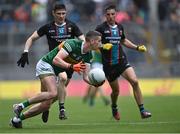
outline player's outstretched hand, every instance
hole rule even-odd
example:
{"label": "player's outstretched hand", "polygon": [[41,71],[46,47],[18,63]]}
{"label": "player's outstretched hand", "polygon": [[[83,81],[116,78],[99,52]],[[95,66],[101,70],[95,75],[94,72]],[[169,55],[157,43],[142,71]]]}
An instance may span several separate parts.
{"label": "player's outstretched hand", "polygon": [[23,69],[26,63],[29,64],[28,56],[28,52],[25,52],[21,54],[21,58],[17,61],[17,65],[23,67]]}
{"label": "player's outstretched hand", "polygon": [[82,62],[80,62],[76,64],[71,64],[70,69],[71,70],[72,70],[79,73],[84,71],[86,68],[86,64],[81,61]]}
{"label": "player's outstretched hand", "polygon": [[138,45],[137,48],[138,51],[142,52],[146,52],[147,50],[145,46],[146,45]]}

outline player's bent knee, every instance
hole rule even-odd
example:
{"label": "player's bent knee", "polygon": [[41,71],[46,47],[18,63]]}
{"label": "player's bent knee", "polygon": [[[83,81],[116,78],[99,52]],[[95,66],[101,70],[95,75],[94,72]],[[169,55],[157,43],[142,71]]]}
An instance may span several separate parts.
{"label": "player's bent knee", "polygon": [[61,83],[66,83],[67,79],[67,77],[61,77],[59,81]]}
{"label": "player's bent knee", "polygon": [[137,79],[132,79],[134,80],[130,80],[132,81],[130,82],[133,87],[136,86],[138,86],[139,83]]}
{"label": "player's bent knee", "polygon": [[50,93],[49,91],[48,101],[49,99],[53,99],[58,95],[57,91],[51,91]]}
{"label": "player's bent knee", "polygon": [[68,78],[67,79],[67,74],[63,72],[64,73],[60,73],[59,76],[59,82],[61,83],[65,83],[66,82]]}

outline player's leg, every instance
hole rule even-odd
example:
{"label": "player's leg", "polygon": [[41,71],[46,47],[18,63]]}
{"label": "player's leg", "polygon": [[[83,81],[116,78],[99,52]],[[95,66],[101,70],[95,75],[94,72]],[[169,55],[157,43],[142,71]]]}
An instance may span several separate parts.
{"label": "player's leg", "polygon": [[45,101],[32,106],[33,107],[30,107],[27,111],[23,112],[20,116],[20,119],[23,120],[37,115],[43,112],[44,111],[48,110],[49,109],[51,105],[53,100],[47,100],[49,101]]}
{"label": "player's leg", "polygon": [[[49,110],[50,109],[46,110],[43,112],[41,117],[44,123],[46,123],[48,120],[49,114]],[[43,84],[41,82],[41,92],[46,92],[47,90],[47,88],[46,90],[44,86],[43,88]],[[37,104],[33,107],[39,107],[39,109],[41,104]]]}
{"label": "player's leg", "polygon": [[[44,123],[47,123],[49,117],[49,109],[51,107],[47,108],[48,106],[43,106],[43,107],[45,107],[44,109],[46,109],[42,113],[42,116],[41,116],[42,120]],[[55,102],[57,101],[57,97],[53,99],[52,104],[51,105]],[[43,103],[45,105],[46,103],[45,104]],[[42,107],[42,106],[41,106]]]}
{"label": "player's leg", "polygon": [[112,104],[111,103],[112,113],[113,117],[117,120],[120,120],[120,115],[118,111],[117,104],[119,93],[119,89],[118,78],[117,78],[113,81],[109,82],[110,85],[112,90],[111,96],[111,100]]}
{"label": "player's leg", "polygon": [[100,96],[102,99],[105,105],[109,105],[110,103],[109,99],[105,96],[103,91],[102,87],[98,87],[96,90],[99,92]]}
{"label": "player's leg", "polygon": [[30,98],[25,101],[18,104],[15,104],[13,108],[14,108],[14,111],[17,117],[19,117],[21,111],[25,108],[32,104],[38,103],[44,101],[52,99],[56,97],[57,95],[57,90],[55,77],[54,75],[50,75],[45,77],[44,77],[40,79],[41,81],[42,86],[46,88],[47,90],[48,91],[39,93],[33,97]]}
{"label": "player's leg", "polygon": [[[43,105],[39,104],[36,104],[38,108],[39,105],[39,109],[43,108],[47,108],[45,109],[47,110],[44,109],[43,113],[42,111],[42,116],[41,117],[43,122],[46,123],[48,121],[49,113],[49,109],[47,109],[48,108],[48,104],[49,103],[43,103],[42,101]],[[46,92],[47,90],[45,88],[45,86],[44,88],[42,82],[41,84],[41,92]],[[53,103],[57,100],[57,96],[53,99],[52,103]],[[47,106],[45,106],[46,104],[47,104]]]}
{"label": "player's leg", "polygon": [[91,85],[89,85],[89,105],[92,106],[93,106],[95,102],[94,103],[96,95],[98,90],[98,88]]}
{"label": "player's leg", "polygon": [[118,102],[119,90],[118,77],[120,76],[119,65],[115,65],[117,66],[103,66],[103,69],[105,73],[107,79],[109,83],[112,90],[111,95],[111,104],[112,114],[114,118],[114,119],[119,120],[120,120],[120,115],[118,111],[117,100]]}
{"label": "player's leg", "polygon": [[66,86],[68,85],[69,81],[68,77],[67,76],[66,72],[63,72],[58,75],[59,79],[58,86],[58,93],[59,107],[59,119],[63,120],[67,119],[67,117],[65,113],[65,108],[64,103],[65,105],[66,91]]}
{"label": "player's leg", "polygon": [[133,68],[131,67],[127,68],[122,74],[122,76],[127,80],[128,80],[131,85],[133,89],[134,99],[135,97],[136,102],[139,107],[139,108],[141,115],[142,118],[146,118],[151,117],[151,113],[145,110],[144,107],[143,103],[143,99],[141,91],[138,80]]}
{"label": "player's leg", "polygon": [[49,101],[46,101],[36,104],[31,107],[26,111],[20,114],[20,115],[17,119],[17,117],[12,118],[10,122],[10,125],[17,128],[22,128],[22,121],[28,118],[30,118],[39,114],[43,112],[44,111],[49,109],[52,102],[52,100],[47,100]]}
{"label": "player's leg", "polygon": [[[19,118],[23,118],[25,117],[21,117],[21,111],[25,108],[32,104],[39,103],[39,102],[51,100],[57,96],[57,93],[56,80],[54,75],[50,75],[46,76],[40,79],[41,81],[42,86],[46,88],[44,89],[47,89],[47,92],[42,92],[38,94],[33,97],[32,97],[25,101],[15,105],[14,106],[13,108],[16,116],[15,116],[16,118],[11,119],[11,125],[17,128],[17,123],[18,124],[23,124],[21,123],[21,119]],[[15,119],[18,118],[19,121],[20,119],[20,121],[16,122],[13,120]],[[20,128],[23,126],[21,125],[19,126],[18,127]],[[35,115],[35,111],[33,114]],[[33,116],[32,114],[31,118]],[[51,101],[50,102],[51,104]]]}
{"label": "player's leg", "polygon": [[83,102],[87,102],[89,100],[90,96],[91,89],[91,85],[87,85],[86,93],[84,97],[83,98]]}

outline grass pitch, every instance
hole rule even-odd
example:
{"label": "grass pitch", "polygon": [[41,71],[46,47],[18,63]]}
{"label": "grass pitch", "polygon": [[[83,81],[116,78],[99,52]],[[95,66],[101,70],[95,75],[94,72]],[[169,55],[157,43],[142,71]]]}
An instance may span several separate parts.
{"label": "grass pitch", "polygon": [[116,121],[112,118],[110,106],[105,106],[100,98],[96,98],[95,105],[90,107],[87,103],[83,103],[82,98],[67,98],[66,102],[66,106],[67,114],[69,118],[66,120],[58,120],[58,104],[56,103],[52,106],[50,110],[50,114],[48,123],[42,123],[40,115],[23,121],[23,128],[19,129],[11,128],[9,125],[9,119],[13,116],[12,107],[13,103],[18,103],[22,100],[0,100],[0,133],[180,133],[180,96],[144,97],[145,107],[152,112],[152,117],[149,119],[141,119],[140,116],[139,111],[137,107],[133,97],[121,97],[120,95],[119,99],[118,104],[120,108],[121,117],[121,121]]}

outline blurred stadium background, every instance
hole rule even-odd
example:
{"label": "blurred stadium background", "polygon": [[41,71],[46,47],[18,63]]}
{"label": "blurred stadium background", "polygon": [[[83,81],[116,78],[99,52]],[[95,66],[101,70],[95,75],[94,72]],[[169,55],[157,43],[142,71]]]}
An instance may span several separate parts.
{"label": "blurred stadium background", "polygon": [[[104,132],[117,132],[121,131],[125,132],[143,132],[147,130],[147,132],[180,132],[178,125],[179,110],[178,106],[180,91],[180,34],[180,0],[58,0],[66,4],[68,13],[67,18],[77,23],[81,30],[85,33],[90,29],[94,29],[96,25],[104,20],[103,13],[103,7],[108,4],[115,3],[118,9],[117,22],[122,23],[125,29],[126,36],[135,43],[142,43],[146,45],[148,49],[148,52],[143,54],[135,51],[125,49],[130,62],[134,67],[138,77],[140,78],[140,82],[145,100],[146,103],[152,111],[154,118],[144,126],[138,125],[136,131],[132,129],[127,129],[125,126],[134,128],[132,124],[128,120],[141,121],[137,115],[137,110],[134,115],[130,112],[135,110],[135,104],[127,98],[120,100],[124,109],[124,118],[121,123],[125,121],[123,125],[118,129],[116,129],[119,125],[112,125],[112,129],[108,131],[106,126],[103,128]],[[19,100],[6,100],[9,99],[20,99],[29,97],[39,92],[39,82],[35,77],[35,65],[42,55],[48,52],[48,47],[46,37],[44,37],[37,41],[30,50],[29,58],[30,64],[24,68],[19,68],[16,63],[20,55],[23,50],[26,39],[31,35],[33,31],[37,29],[42,25],[52,20],[51,11],[52,5],[56,0],[0,0],[0,101],[0,109],[6,109],[0,112],[0,117],[3,121],[0,126],[2,132],[8,132],[7,122],[12,114],[11,109],[12,104]],[[85,93],[86,84],[82,81],[80,76],[75,74],[72,81],[68,87],[68,96],[83,96]],[[70,103],[68,100],[67,103],[70,113],[77,113],[77,109],[82,107],[80,102],[83,101],[76,99],[75,101],[70,99]],[[131,95],[132,90],[126,81],[120,79],[121,95],[123,96],[127,96]],[[71,119],[65,123],[77,123],[85,121],[89,116],[90,123],[98,119],[95,116],[87,115],[80,121],[81,117],[76,114],[74,116],[75,120]],[[99,116],[104,115],[106,116],[101,119],[103,123],[110,115],[110,111],[106,112],[105,108],[97,104],[100,110],[102,108],[104,112],[100,111],[96,111]],[[58,124],[57,118],[54,122],[54,118],[50,120],[51,126],[43,126],[46,132],[50,132],[45,128],[54,128],[54,124]],[[107,83],[102,86],[106,94],[108,97],[111,91]],[[89,109],[86,107],[81,108],[85,111],[83,114],[88,114]],[[72,132],[68,127],[63,127],[64,132]],[[98,130],[93,132],[102,132],[102,129],[96,124]],[[75,130],[74,132],[82,132],[80,123],[80,128]],[[77,102],[78,107],[73,107],[73,103],[75,103]],[[95,128],[92,125],[88,132]],[[35,118],[35,127],[37,122],[37,118]],[[166,123],[171,120],[173,122]],[[28,125],[31,127],[33,123]],[[24,132],[29,132],[28,129]],[[162,107],[158,107],[162,104]],[[59,133],[59,127],[57,131]]]}
{"label": "blurred stadium background", "polygon": [[[180,4],[179,0],[85,0],[59,0],[66,4],[68,13],[67,18],[77,23],[81,29],[85,34],[90,29],[94,29],[96,25],[103,21],[103,7],[108,4],[115,3],[119,11],[117,15],[117,21],[124,25],[127,37],[137,43],[144,43],[148,48],[148,52],[144,54],[139,53],[135,51],[127,50],[128,59],[135,68],[139,77],[144,78],[180,77],[180,37],[179,39],[180,32]],[[34,68],[37,61],[44,54],[48,52],[46,38],[45,37],[35,42],[35,44],[30,51],[30,65],[24,69],[18,68],[16,62],[24,48],[25,41],[32,32],[37,29],[43,24],[47,23],[48,21],[52,20],[51,11],[52,3],[56,0],[0,0],[0,38],[1,42],[0,49],[0,80],[29,80],[34,79]]]}
{"label": "blurred stadium background", "polygon": [[[104,21],[103,10],[106,5],[111,4],[116,4],[118,11],[116,19],[118,23],[122,23],[124,27],[127,37],[135,43],[137,44],[141,43],[146,45],[148,49],[147,53],[142,53],[124,48],[126,52],[131,65],[134,66],[136,73],[139,78],[145,95],[157,95],[180,94],[178,87],[180,87],[179,76],[180,78],[180,37],[179,39],[180,31],[180,0],[85,0],[87,1],[79,0],[1,0],[0,3],[0,68],[0,98],[6,98],[11,97],[22,98],[31,96],[37,92],[39,92],[39,83],[35,77],[35,67],[37,62],[41,57],[44,54],[48,52],[48,47],[46,37],[44,37],[34,43],[33,47],[30,50],[29,58],[30,64],[24,68],[17,67],[17,61],[24,48],[25,41],[31,34],[41,26],[54,19],[51,14],[52,6],[54,2],[59,1],[65,4],[67,8],[67,18],[76,23],[85,34],[90,29],[94,29],[100,22]],[[68,95],[73,96],[83,96],[85,92],[85,83],[78,81],[82,78],[75,73],[73,79],[68,88]],[[127,82],[120,80],[121,90],[121,95],[129,95],[131,91]],[[109,95],[111,91],[109,89],[108,84],[104,84],[106,95]],[[73,88],[75,86],[79,88],[78,94],[76,94],[77,89]],[[13,89],[16,89],[16,94],[11,93]]]}

